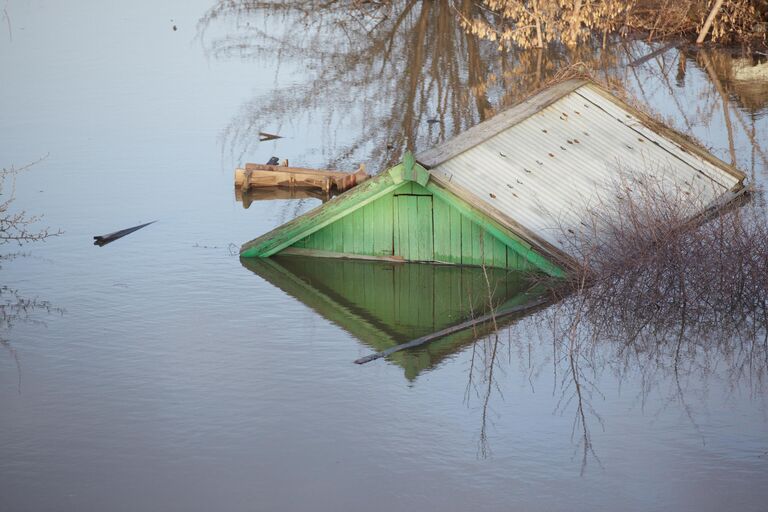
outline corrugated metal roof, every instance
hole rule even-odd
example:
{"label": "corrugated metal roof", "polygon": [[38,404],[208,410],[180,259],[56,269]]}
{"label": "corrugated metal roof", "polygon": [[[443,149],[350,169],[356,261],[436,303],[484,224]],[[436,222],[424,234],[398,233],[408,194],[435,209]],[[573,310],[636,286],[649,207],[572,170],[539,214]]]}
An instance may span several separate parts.
{"label": "corrugated metal roof", "polygon": [[[434,165],[430,172],[439,182],[481,200],[492,211],[499,212],[537,242],[544,242],[569,255],[572,250],[562,234],[568,230],[579,231],[588,207],[614,201],[617,182],[627,183],[651,177],[662,190],[696,199],[697,208],[715,201],[729,190],[739,188],[743,176],[713,158],[705,158],[686,149],[679,143],[644,124],[635,110],[609,97],[594,84],[583,83],[576,87],[564,88],[564,95],[530,115],[521,116],[506,111],[507,126],[501,126],[497,120],[484,127],[479,124],[476,131],[457,144],[469,148],[457,154],[437,148],[416,157],[424,163]],[[530,101],[515,108],[530,110]],[[448,141],[445,148],[456,142]],[[446,159],[440,163],[441,153]]]}

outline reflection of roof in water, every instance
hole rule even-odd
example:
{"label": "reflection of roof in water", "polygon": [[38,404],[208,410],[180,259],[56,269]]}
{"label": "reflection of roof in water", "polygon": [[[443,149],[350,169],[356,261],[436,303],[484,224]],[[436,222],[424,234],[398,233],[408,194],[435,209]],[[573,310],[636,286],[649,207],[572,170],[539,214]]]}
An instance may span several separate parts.
{"label": "reflection of roof in water", "polygon": [[[489,294],[496,307],[523,304],[536,296],[529,292],[530,285],[521,274],[500,269],[486,269],[491,287],[490,294],[482,268],[478,267],[399,263],[292,256],[278,256],[270,258],[246,258],[241,260],[243,265],[336,324],[377,352],[489,312]],[[434,367],[440,360],[459,350],[476,337],[490,332],[490,326],[483,326],[474,331],[470,329],[429,343],[422,348],[395,353],[389,359],[404,368],[406,377],[412,381],[422,370]],[[507,317],[504,321],[509,323],[517,317]]]}

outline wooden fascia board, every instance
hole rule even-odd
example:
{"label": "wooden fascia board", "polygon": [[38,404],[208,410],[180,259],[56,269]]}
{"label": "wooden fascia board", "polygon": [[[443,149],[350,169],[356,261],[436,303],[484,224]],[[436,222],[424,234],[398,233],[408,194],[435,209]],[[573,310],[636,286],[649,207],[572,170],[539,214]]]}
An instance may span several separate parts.
{"label": "wooden fascia board", "polygon": [[432,168],[470,149],[512,126],[521,122],[545,108],[571,92],[588,83],[585,79],[571,79],[552,86],[501,112],[489,119],[472,127],[446,142],[416,155],[416,160],[427,168]]}
{"label": "wooden fascia board", "polygon": [[399,188],[403,184],[394,182],[390,173],[383,173],[378,177],[361,184],[347,192],[308,212],[243,245],[240,252],[240,257],[268,257],[345,216]]}
{"label": "wooden fascia board", "polygon": [[476,201],[472,201],[470,195],[462,193],[454,186],[443,183],[436,176],[432,176],[426,188],[434,194],[450,204],[483,228],[506,245],[514,250],[535,267],[547,274],[554,277],[565,277],[566,273],[563,269],[537,251],[536,244],[532,244],[497,220],[498,216],[490,214]]}

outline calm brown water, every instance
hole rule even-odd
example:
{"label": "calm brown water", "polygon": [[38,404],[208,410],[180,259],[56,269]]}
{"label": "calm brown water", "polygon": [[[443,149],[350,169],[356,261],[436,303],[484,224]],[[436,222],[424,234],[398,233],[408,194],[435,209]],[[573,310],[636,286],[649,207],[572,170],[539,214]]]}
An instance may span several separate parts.
{"label": "calm brown water", "polygon": [[[471,369],[484,348],[462,337],[388,361],[353,365],[383,337],[406,338],[426,328],[421,312],[393,328],[382,313],[351,304],[355,289],[324,289],[334,307],[291,289],[288,279],[243,266],[228,246],[245,242],[319,203],[316,199],[255,201],[246,210],[232,192],[232,168],[245,161],[266,162],[273,154],[296,165],[383,168],[409,148],[422,149],[482,120],[551,76],[567,62],[586,61],[624,83],[634,97],[764,184],[768,163],[768,64],[736,52],[695,53],[673,48],[633,68],[625,65],[654,49],[640,43],[544,53],[503,54],[460,34],[449,9],[439,3],[402,2],[403,20],[385,19],[370,37],[364,34],[383,13],[353,21],[345,9],[299,12],[306,2],[289,2],[286,9],[246,9],[237,1],[215,6],[211,1],[107,3],[9,0],[0,22],[0,166],[20,165],[48,156],[18,179],[16,207],[45,215],[42,223],[65,234],[25,248],[26,256],[2,262],[2,284],[46,304],[12,312],[0,337],[0,511],[169,510],[634,510],[768,511],[768,414],[765,347],[745,355],[739,348],[685,351],[679,372],[666,357],[605,343],[583,361],[588,393],[577,401],[566,367],[540,329],[525,320],[500,332],[504,347],[489,394]],[[156,219],[160,222],[104,247],[93,247],[91,237]],[[258,131],[282,134],[283,139],[258,143]]]}

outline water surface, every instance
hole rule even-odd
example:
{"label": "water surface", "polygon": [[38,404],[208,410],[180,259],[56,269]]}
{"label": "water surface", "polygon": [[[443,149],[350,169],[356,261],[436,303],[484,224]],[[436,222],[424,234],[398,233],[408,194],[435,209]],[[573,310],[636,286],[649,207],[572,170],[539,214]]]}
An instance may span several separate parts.
{"label": "water surface", "polygon": [[[489,345],[464,339],[359,367],[351,362],[373,350],[365,334],[283,285],[242,265],[231,249],[321,202],[315,198],[253,201],[246,210],[232,192],[232,170],[237,164],[279,156],[296,165],[383,169],[408,149],[424,149],[482,120],[543,83],[569,62],[584,61],[625,85],[631,96],[764,184],[768,165],[768,99],[765,60],[736,50],[700,52],[674,47],[637,66],[626,66],[659,46],[617,42],[609,47],[505,54],[460,32],[452,11],[440,2],[397,2],[402,18],[375,13],[354,22],[347,11],[318,7],[306,14],[298,1],[282,9],[248,8],[245,3],[208,1],[118,4],[9,1],[10,30],[0,29],[0,165],[10,168],[46,157],[18,179],[16,207],[45,215],[42,223],[64,234],[22,249],[29,255],[2,263],[2,284],[46,303],[17,313],[0,337],[0,510],[604,510],[765,510],[768,497],[768,412],[765,389],[765,351],[746,359],[737,349],[686,352],[683,371],[673,371],[668,357],[605,343],[583,362],[589,393],[575,398],[572,378],[536,323],[505,326],[499,334],[504,347],[491,385],[475,372]],[[350,287],[319,287],[368,323],[373,300]],[[104,247],[92,246],[92,236],[154,220],[159,222]],[[383,313],[374,318],[383,332],[400,339],[426,330],[421,313],[413,315],[412,331],[392,329]],[[282,134],[282,139],[258,143],[258,131]]]}

